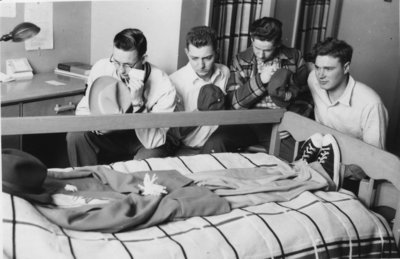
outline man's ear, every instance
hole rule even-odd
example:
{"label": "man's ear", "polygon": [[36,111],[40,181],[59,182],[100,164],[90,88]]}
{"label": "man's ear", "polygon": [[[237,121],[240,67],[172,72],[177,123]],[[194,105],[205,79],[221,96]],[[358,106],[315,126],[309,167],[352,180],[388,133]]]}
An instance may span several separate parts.
{"label": "man's ear", "polygon": [[185,53],[188,57],[189,59],[189,51],[187,47],[185,49]]}
{"label": "man's ear", "polygon": [[344,73],[347,74],[350,72],[350,62],[346,62],[344,65]]}
{"label": "man's ear", "polygon": [[149,55],[145,54],[141,57],[141,63],[143,64],[147,62],[147,58],[148,56]]}

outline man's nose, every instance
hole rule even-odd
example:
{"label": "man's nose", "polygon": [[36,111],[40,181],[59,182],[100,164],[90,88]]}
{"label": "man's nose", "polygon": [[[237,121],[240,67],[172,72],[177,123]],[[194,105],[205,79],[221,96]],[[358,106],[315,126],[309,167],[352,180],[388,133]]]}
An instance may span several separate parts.
{"label": "man's nose", "polygon": [[126,74],[127,71],[126,70],[124,67],[125,66],[120,65],[118,68],[119,73],[122,74]]}
{"label": "man's nose", "polygon": [[317,70],[317,74],[318,78],[324,78],[325,76],[325,71],[322,69],[317,69],[316,72]]}

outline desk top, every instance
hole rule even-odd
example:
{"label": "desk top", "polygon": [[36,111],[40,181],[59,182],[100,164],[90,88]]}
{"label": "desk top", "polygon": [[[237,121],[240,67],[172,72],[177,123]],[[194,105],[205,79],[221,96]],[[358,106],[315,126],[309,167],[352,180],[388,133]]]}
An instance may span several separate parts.
{"label": "desk top", "polygon": [[[0,83],[1,89],[1,105],[7,105],[22,102],[34,101],[42,99],[80,94],[84,94],[85,88],[85,80],[61,75],[54,74],[54,71],[49,73],[43,73],[35,74],[32,79],[15,81]],[[63,84],[61,85],[57,85],[49,84],[48,81],[55,81]]]}

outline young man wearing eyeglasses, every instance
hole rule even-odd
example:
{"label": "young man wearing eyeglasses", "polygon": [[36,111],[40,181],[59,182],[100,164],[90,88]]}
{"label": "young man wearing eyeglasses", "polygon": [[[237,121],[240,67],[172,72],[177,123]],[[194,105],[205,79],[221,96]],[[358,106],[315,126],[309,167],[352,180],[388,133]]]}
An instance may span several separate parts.
{"label": "young man wearing eyeglasses", "polygon": [[[145,60],[147,48],[146,38],[140,30],[130,28],[121,31],[114,38],[114,45],[111,57],[99,60],[93,66],[87,82],[88,86],[85,95],[77,106],[76,115],[90,115],[89,102],[89,96],[92,85],[96,79],[105,76],[111,76],[122,82],[129,88],[131,104],[129,111],[138,113],[169,112],[174,111],[176,91],[167,74]],[[68,154],[71,166],[78,166],[93,165],[131,159],[143,159],[151,157],[164,157],[170,155],[174,147],[173,141],[167,134],[168,128],[153,128],[149,129],[141,129],[105,132],[100,131],[88,132],[75,132],[67,134]]]}

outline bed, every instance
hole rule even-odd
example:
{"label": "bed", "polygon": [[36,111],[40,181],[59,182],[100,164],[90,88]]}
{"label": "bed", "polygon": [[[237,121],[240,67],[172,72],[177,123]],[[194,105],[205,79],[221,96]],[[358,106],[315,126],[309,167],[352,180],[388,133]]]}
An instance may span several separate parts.
{"label": "bed", "polygon": [[[184,220],[168,222],[148,228],[111,233],[72,230],[56,225],[43,216],[32,204],[23,199],[3,193],[3,258],[300,258],[334,258],[353,257],[358,258],[399,257],[398,251],[400,230],[400,162],[397,157],[292,113],[279,110],[255,110],[251,111],[223,111],[174,114],[120,115],[104,117],[89,116],[83,120],[74,116],[31,118],[2,118],[2,135],[103,129],[227,124],[270,123],[274,125],[269,153],[221,153],[124,161],[102,166],[124,173],[133,174],[140,171],[175,170],[187,177],[209,171],[252,168],[287,167],[287,163],[275,155],[279,153],[279,131],[286,130],[299,142],[316,132],[333,134],[339,143],[342,156],[342,164],[356,164],[362,167],[371,179],[361,182],[358,197],[349,191],[342,189],[336,192],[316,191],[306,191],[287,201],[269,202],[238,208],[220,215],[190,217]],[[385,208],[392,212],[389,217],[373,211]],[[72,170],[72,168],[48,169],[54,172]]]}

